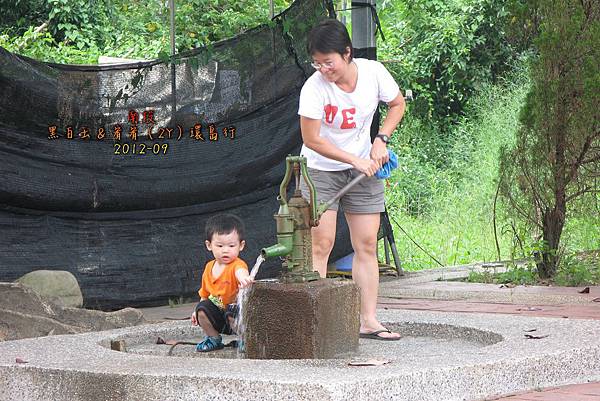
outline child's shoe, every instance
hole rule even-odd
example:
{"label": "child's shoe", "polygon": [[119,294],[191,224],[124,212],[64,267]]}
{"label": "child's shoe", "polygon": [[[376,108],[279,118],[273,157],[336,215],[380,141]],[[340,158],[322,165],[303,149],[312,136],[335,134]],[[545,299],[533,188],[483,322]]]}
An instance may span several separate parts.
{"label": "child's shoe", "polygon": [[224,345],[222,341],[222,337],[223,336],[219,335],[214,337],[210,336],[206,336],[201,342],[197,344],[196,349],[197,352],[208,352],[223,349]]}

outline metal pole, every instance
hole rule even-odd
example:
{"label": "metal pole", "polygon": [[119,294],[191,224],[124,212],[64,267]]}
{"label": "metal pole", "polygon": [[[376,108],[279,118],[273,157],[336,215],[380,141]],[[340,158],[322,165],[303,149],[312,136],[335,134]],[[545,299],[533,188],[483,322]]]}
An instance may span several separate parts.
{"label": "metal pole", "polygon": [[176,81],[175,68],[174,57],[176,53],[175,34],[175,0],[169,0],[170,16],[170,33],[171,55],[171,78],[172,100],[172,116],[174,116],[176,112],[177,105],[176,100]]}
{"label": "metal pole", "polygon": [[273,19],[274,17],[274,2],[273,0],[269,0],[270,19]]}
{"label": "metal pole", "polygon": [[331,199],[324,204],[319,207],[319,210],[325,211],[333,204],[337,201],[349,191],[364,178],[367,176],[363,173],[357,176],[349,183],[344,187]]}
{"label": "metal pole", "polygon": [[171,51],[171,55],[174,56],[176,52],[175,45],[175,4],[174,0],[169,0],[170,16],[170,37]]}

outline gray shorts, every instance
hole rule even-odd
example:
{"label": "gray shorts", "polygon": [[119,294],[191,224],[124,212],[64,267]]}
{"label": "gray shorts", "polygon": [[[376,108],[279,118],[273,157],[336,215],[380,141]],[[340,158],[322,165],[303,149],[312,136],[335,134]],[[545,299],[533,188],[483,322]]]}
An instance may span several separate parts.
{"label": "gray shorts", "polygon": [[[375,176],[364,178],[357,184],[337,202],[331,205],[328,210],[333,210],[337,211],[340,204],[344,212],[362,214],[370,214],[383,212],[385,210],[384,201],[384,185],[383,180],[378,180]],[[312,168],[308,168],[309,175],[314,184],[317,194],[317,203],[320,204],[328,201],[347,184],[351,182],[353,178],[360,174],[357,170],[353,169],[338,171],[324,171]],[[309,200],[309,190],[302,177],[300,183],[300,187],[302,194],[305,199]]]}

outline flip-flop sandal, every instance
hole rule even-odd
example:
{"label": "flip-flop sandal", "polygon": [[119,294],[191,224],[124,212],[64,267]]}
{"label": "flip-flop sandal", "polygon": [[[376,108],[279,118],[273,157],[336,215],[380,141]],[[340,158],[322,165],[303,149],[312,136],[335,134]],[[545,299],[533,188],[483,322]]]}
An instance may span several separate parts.
{"label": "flip-flop sandal", "polygon": [[368,333],[359,333],[359,338],[387,341],[396,341],[401,339],[401,337],[382,337],[378,335],[383,332],[392,333],[389,329],[384,329]]}
{"label": "flip-flop sandal", "polygon": [[208,352],[223,349],[224,345],[220,339],[216,341],[214,337],[207,336],[203,341],[197,344],[196,349],[197,352]]}

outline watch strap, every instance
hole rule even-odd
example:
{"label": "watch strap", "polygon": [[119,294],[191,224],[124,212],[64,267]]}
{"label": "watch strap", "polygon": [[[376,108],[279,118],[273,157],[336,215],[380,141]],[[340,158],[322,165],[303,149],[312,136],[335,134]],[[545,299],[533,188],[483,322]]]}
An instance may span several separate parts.
{"label": "watch strap", "polygon": [[389,143],[389,137],[387,135],[383,134],[378,134],[377,133],[376,138],[380,138],[386,145]]}

